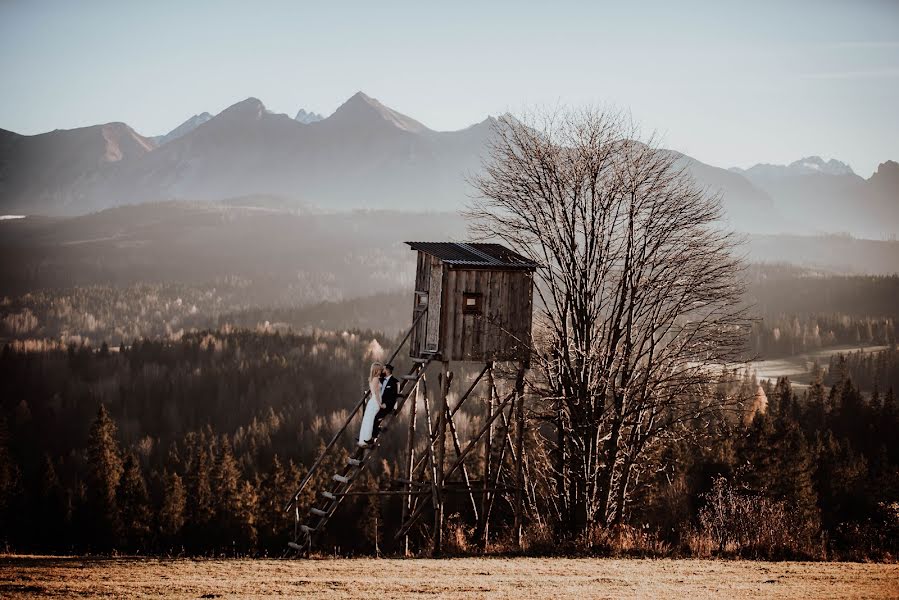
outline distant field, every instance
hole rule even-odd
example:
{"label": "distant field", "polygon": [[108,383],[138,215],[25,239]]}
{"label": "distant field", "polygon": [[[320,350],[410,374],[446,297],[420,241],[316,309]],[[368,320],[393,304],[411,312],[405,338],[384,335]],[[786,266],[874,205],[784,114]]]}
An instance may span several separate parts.
{"label": "distant field", "polygon": [[101,597],[146,598],[164,596],[182,598],[249,598],[275,596],[341,599],[348,598],[380,599],[402,597],[467,598],[476,597],[507,598],[692,598],[718,597],[732,599],[756,597],[785,598],[899,598],[899,565],[844,563],[819,563],[677,560],[555,559],[520,558],[508,559],[387,560],[365,559],[279,560],[217,560],[2,556],[0,560],[0,598],[62,597]]}

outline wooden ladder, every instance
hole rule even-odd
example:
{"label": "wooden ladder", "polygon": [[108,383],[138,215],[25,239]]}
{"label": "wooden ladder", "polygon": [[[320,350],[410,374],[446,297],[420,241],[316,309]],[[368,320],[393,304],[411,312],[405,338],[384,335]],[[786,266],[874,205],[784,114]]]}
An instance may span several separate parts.
{"label": "wooden ladder", "polygon": [[[362,414],[366,402],[372,393],[367,389],[359,402],[310,468],[299,487],[286,506],[285,511],[293,510],[295,523],[293,541],[287,543],[289,547],[298,551],[306,551],[311,548],[313,535],[323,529],[349,491],[360,474],[362,474],[379,447],[382,437],[377,438],[367,448],[357,447],[342,469],[331,478],[334,483],[332,489],[320,492],[321,502],[318,506],[312,506],[303,522],[298,503],[299,497],[314,474],[321,466],[325,458],[338,448],[338,441],[354,419],[357,413]],[[384,417],[380,426],[382,434],[386,432],[395,416],[399,415],[407,400],[413,393],[433,358],[414,358],[412,366],[407,374],[401,376],[396,405],[393,411]],[[426,312],[425,310],[416,319],[411,328],[387,362],[391,362]]]}

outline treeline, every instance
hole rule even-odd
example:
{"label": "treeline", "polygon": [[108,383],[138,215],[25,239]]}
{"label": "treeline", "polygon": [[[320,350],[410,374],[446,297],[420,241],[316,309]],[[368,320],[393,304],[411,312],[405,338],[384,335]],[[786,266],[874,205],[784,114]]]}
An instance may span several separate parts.
{"label": "treeline", "polygon": [[[72,346],[66,349],[27,353],[6,345],[0,358],[0,541],[18,551],[225,554],[282,554],[294,523],[282,509],[326,439],[342,424],[360,394],[368,362],[396,342],[362,332],[303,335],[238,331],[188,334],[177,341],[144,340],[120,347]],[[542,488],[538,475],[552,459],[541,454],[538,400],[531,399],[528,447],[525,546],[532,552],[576,552],[870,559],[896,558],[899,548],[899,417],[893,383],[899,375],[899,352],[894,347],[882,353],[853,354],[834,361],[806,391],[796,392],[787,380],[757,383],[750,374],[726,371],[708,393],[746,399],[739,411],[704,412],[653,450],[654,468],[636,480],[622,525],[595,529],[588,538],[566,539],[546,504],[554,490]],[[398,552],[392,536],[400,514],[399,499],[349,498],[329,526],[322,545],[345,553]],[[382,443],[381,460],[360,485],[365,489],[386,488],[398,477],[404,435],[390,435]],[[462,501],[451,519],[451,550],[474,552],[473,525]],[[346,456],[345,449],[320,470],[300,503],[303,511]],[[478,429],[483,409],[476,403],[456,415],[461,439]],[[492,549],[500,549],[512,514],[499,508]]]}
{"label": "treeline", "polygon": [[[98,346],[104,341],[114,346],[136,339],[176,340],[186,333],[206,329],[244,328],[262,331],[309,332],[315,329],[337,330],[343,328],[371,329],[392,334],[407,329],[411,315],[411,298],[406,288],[361,298],[345,299],[341,291],[325,281],[286,285],[263,278],[252,279],[229,275],[203,284],[143,283],[119,287],[101,285],[42,291],[0,299],[0,339],[28,341],[34,346],[82,344]],[[747,299],[758,318],[749,341],[749,354],[767,359],[788,356],[834,346],[855,345],[890,345],[898,339],[899,308],[895,300],[899,295],[899,276],[828,276],[785,265],[756,265],[750,269]]]}
{"label": "treeline", "polygon": [[[207,553],[282,552],[293,520],[282,510],[322,443],[342,422],[360,396],[368,363],[395,340],[377,340],[369,333],[314,334],[306,336],[237,332],[225,334],[201,333],[189,335],[176,342],[141,341],[119,348],[78,346],[43,352],[20,352],[7,345],[0,358],[0,482],[0,539],[16,550],[174,552]],[[348,515],[364,515],[365,501],[347,503]],[[358,519],[350,516],[347,538],[355,540]],[[364,542],[345,545],[352,550],[368,550]],[[388,459],[400,442],[385,445]]]}
{"label": "treeline", "polygon": [[[831,386],[825,386],[820,378],[803,392],[796,392],[787,378],[761,384],[756,399],[764,398],[764,411],[756,401],[754,414],[732,427],[724,418],[708,427],[693,422],[693,443],[673,444],[662,451],[661,469],[642,491],[634,521],[653,523],[660,540],[695,556],[722,555],[775,558],[799,557],[858,560],[892,560],[899,555],[899,411],[893,388],[872,393],[860,389],[855,382],[852,366],[848,364]],[[890,350],[891,378],[897,377],[896,349]]]}
{"label": "treeline", "polygon": [[[332,299],[320,302],[319,297],[285,291],[279,296],[260,291],[260,282],[232,276],[204,284],[144,283],[121,287],[100,285],[67,289],[37,291],[22,296],[0,298],[0,339],[28,341],[34,346],[82,344],[98,346],[104,342],[114,346],[136,339],[176,340],[186,333],[206,329],[240,328],[264,331],[288,331],[307,332],[317,329],[334,330],[348,328],[380,330],[393,334],[407,328],[411,312],[411,295],[401,291],[373,295],[364,298],[342,299],[338,290],[327,289],[321,295]],[[260,305],[262,298],[276,297],[280,301],[265,307]]]}
{"label": "treeline", "polygon": [[843,314],[853,317],[877,316],[895,319],[899,318],[899,305],[894,301],[899,295],[899,275],[834,275],[785,264],[763,264],[751,266],[746,275],[748,282],[747,297],[762,318],[767,319],[784,314]]}
{"label": "treeline", "polygon": [[786,357],[813,352],[835,346],[888,346],[896,343],[899,337],[898,320],[886,317],[864,317],[835,314],[809,314],[772,316],[753,323],[749,341],[749,351],[752,357],[767,359]]}
{"label": "treeline", "polygon": [[882,396],[885,390],[899,390],[899,352],[894,345],[884,351],[874,352],[861,350],[845,354],[841,353],[830,357],[829,363],[825,372],[824,381],[825,385],[830,386],[838,385],[840,381],[849,377],[863,390],[869,390],[877,396]]}

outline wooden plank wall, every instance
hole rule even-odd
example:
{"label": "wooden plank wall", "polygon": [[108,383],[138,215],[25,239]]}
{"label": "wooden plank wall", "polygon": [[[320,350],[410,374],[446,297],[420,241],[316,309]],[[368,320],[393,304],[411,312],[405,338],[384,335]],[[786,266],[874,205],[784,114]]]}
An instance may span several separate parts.
{"label": "wooden plank wall", "polygon": [[[419,251],[417,258],[417,264],[415,290],[419,292],[428,292],[430,279],[431,256]],[[409,352],[411,357],[419,357],[424,347],[424,342],[426,335],[427,317],[421,319],[413,331],[410,340],[410,348]],[[420,312],[420,308],[417,304],[418,298],[418,294],[413,294],[413,308],[412,323],[418,318]]]}
{"label": "wooden plank wall", "polygon": [[[531,337],[532,301],[532,272],[522,271],[449,268],[446,274],[442,302],[443,306],[441,324],[442,356],[444,360],[486,361],[491,360],[528,360]],[[463,296],[465,292],[482,293],[482,314],[464,314]]]}
{"label": "wooden plank wall", "polygon": [[444,265],[438,258],[432,258],[430,269],[430,282],[428,294],[428,312],[426,318],[427,323],[424,344],[424,352],[440,352],[443,345],[441,336],[441,326],[440,321],[442,310],[442,291],[444,280]]}

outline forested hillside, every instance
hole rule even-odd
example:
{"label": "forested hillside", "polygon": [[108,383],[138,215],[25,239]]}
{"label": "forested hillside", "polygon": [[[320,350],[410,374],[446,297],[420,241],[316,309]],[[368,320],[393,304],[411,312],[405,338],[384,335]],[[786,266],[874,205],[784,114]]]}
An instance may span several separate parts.
{"label": "forested hillside", "polygon": [[[126,345],[26,351],[7,345],[0,356],[0,508],[2,515],[0,539],[16,551],[67,552],[93,551],[281,554],[293,521],[282,509],[321,444],[337,428],[359,396],[368,361],[396,341],[366,332],[304,335],[239,331],[231,333],[192,333],[171,341],[138,341]],[[721,374],[715,395],[740,399],[738,413],[725,409],[684,424],[675,442],[652,455],[656,469],[632,489],[635,499],[623,525],[613,532],[597,530],[595,537],[553,546],[549,482],[540,478],[541,455],[535,446],[529,468],[527,545],[534,552],[576,551],[611,552],[630,546],[634,552],[771,556],[878,558],[896,555],[899,536],[899,414],[894,387],[899,375],[899,353],[895,347],[872,358],[853,355],[835,361],[805,393],[795,394],[787,380],[759,385],[750,376],[734,372]],[[399,516],[399,501],[356,498],[344,504],[328,531],[324,547],[356,552],[396,551],[392,533]],[[389,433],[380,464],[362,486],[386,489],[397,476],[404,433]],[[457,551],[466,551],[471,518],[462,502],[452,520]],[[456,419],[463,440],[481,423],[483,407],[474,403]],[[528,445],[539,444],[541,404],[531,399]],[[511,514],[500,508],[494,548],[501,549]],[[312,488],[318,488],[331,473],[326,467]]]}

